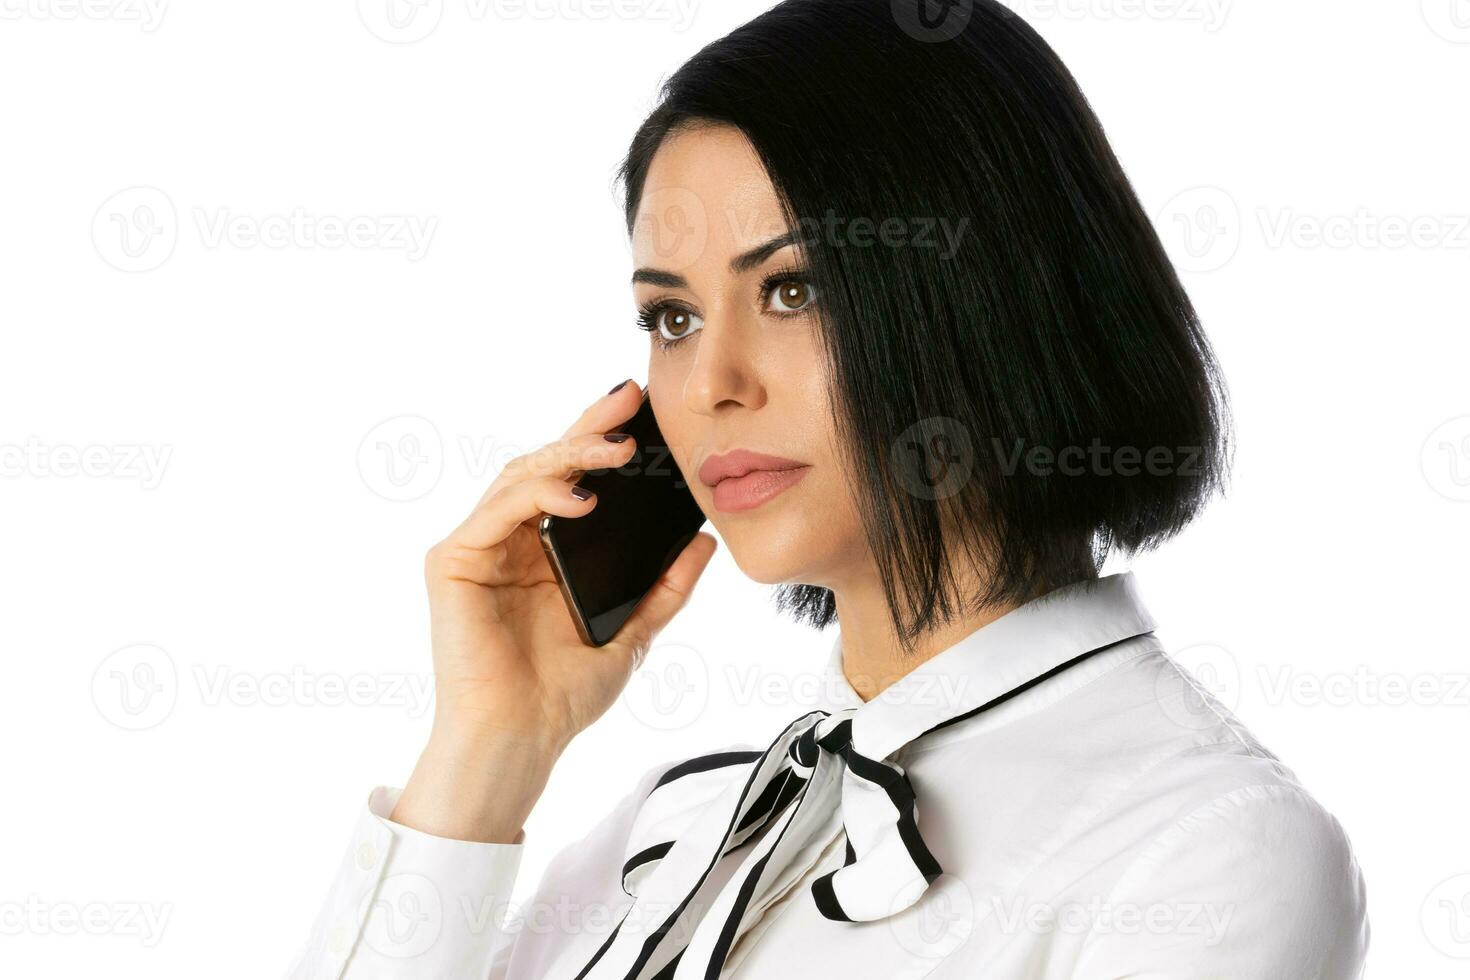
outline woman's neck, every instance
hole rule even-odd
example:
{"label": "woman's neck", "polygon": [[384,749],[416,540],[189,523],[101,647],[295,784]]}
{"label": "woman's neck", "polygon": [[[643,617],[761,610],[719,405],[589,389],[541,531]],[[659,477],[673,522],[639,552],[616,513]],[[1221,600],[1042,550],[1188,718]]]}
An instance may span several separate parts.
{"label": "woman's neck", "polygon": [[879,580],[875,577],[834,590],[840,632],[844,673],[849,683],[864,703],[920,665],[975,631],[1003,616],[1021,603],[1015,602],[962,614],[920,637],[910,653],[904,650],[893,627],[892,618]]}

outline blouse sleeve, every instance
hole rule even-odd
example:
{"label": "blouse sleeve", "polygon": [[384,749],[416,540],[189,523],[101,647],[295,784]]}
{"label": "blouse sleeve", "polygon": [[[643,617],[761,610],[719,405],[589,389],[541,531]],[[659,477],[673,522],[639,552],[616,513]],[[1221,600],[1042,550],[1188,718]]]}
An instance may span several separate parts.
{"label": "blouse sleeve", "polygon": [[[504,980],[513,954],[522,962],[537,951],[517,948],[517,939],[539,931],[522,929],[525,910],[512,909],[512,897],[525,844],[524,829],[513,844],[464,842],[431,836],[388,819],[401,791],[383,786],[373,790],[358,817],[346,849],[308,937],[287,975],[288,980],[340,980],[447,977]],[[579,840],[563,847],[551,861],[536,890],[595,900],[616,889],[625,845],[641,802],[675,759],[652,767],[595,827]]]}
{"label": "blouse sleeve", "polygon": [[1194,810],[1147,846],[1120,879],[1093,919],[1079,962],[1078,980],[1247,978],[1288,977],[1298,980],[1360,980],[1369,939],[1364,882],[1349,842],[1339,823],[1306,793],[1294,787],[1275,785],[1240,788]]}

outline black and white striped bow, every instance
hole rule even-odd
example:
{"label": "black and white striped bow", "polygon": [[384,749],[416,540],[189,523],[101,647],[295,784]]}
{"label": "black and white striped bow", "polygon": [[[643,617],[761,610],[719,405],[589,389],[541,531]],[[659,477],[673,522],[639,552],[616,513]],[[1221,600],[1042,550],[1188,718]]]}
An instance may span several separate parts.
{"label": "black and white striped bow", "polygon": [[[645,908],[660,909],[661,922],[631,924],[627,917],[577,977],[670,980],[674,977],[717,977],[736,938],[766,905],[772,883],[784,872],[792,851],[840,826],[846,833],[845,865],[814,880],[810,892],[824,917],[844,922],[878,919],[911,906],[942,870],[918,833],[915,792],[901,766],[859,754],[852,741],[853,707],[831,712],[816,709],[794,720],[764,751],[721,752],[691,759],[665,772],[641,806],[622,871],[622,888]],[[724,890],[693,926],[707,919],[721,924],[720,929],[675,927],[718,860],[748,843],[767,828],[740,887]]]}
{"label": "black and white striped bow", "polygon": [[[905,771],[899,765],[866,757],[854,748],[852,734],[853,707],[835,712],[815,710],[793,721],[764,753],[720,753],[691,760],[665,774],[645,803],[643,813],[652,818],[644,824],[656,826],[663,820],[666,796],[658,791],[680,779],[732,765],[755,762],[750,781],[755,792],[744,794],[740,811],[724,841],[719,856],[737,850],[794,800],[800,808],[823,750],[842,762],[841,814],[847,839],[845,865],[814,880],[810,889],[818,909],[826,918],[839,921],[866,921],[881,918],[908,907],[943,870],[918,833],[916,797]],[[623,889],[630,896],[674,844],[671,839],[636,849],[623,866]],[[681,799],[668,802],[672,811],[686,805]]]}
{"label": "black and white striped bow", "polygon": [[[879,920],[912,907],[944,870],[920,834],[917,797],[906,770],[890,758],[913,740],[990,709],[1100,652],[1154,628],[1138,601],[1127,573],[1059,591],[1048,606],[1035,600],[929,660],[871,701],[831,710],[816,709],[795,719],[763,750],[720,751],[690,759],[664,772],[641,805],[629,837],[621,886],[635,901],[575,980],[716,980],[736,940],[810,865],[814,848],[844,832],[847,844],[844,863],[812,881],[809,894],[823,917],[837,922]],[[756,840],[728,886],[720,888],[704,910],[690,908],[721,858]],[[841,673],[840,647],[828,670]]]}

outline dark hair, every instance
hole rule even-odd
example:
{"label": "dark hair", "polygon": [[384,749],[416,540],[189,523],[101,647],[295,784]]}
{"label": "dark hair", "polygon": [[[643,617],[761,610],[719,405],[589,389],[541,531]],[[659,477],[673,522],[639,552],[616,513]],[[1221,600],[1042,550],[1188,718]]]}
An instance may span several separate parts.
{"label": "dark hair", "polygon": [[[787,0],[698,52],[663,84],[658,105],[638,131],[619,171],[631,235],[652,157],[672,131],[706,122],[734,125],[752,142],[799,237],[819,299],[821,342],[831,372],[834,424],[851,457],[856,499],[903,645],[969,609],[1031,598],[1069,582],[1095,577],[1112,548],[1132,553],[1153,547],[1182,529],[1223,485],[1228,467],[1228,399],[1198,316],[1088,103],[1060,59],[1031,27],[996,0],[951,5],[949,30],[904,15],[919,3],[840,0]],[[821,586],[779,586],[779,606],[819,628],[836,620],[833,595]],[[968,561],[985,584],[979,595],[963,595],[950,565]],[[920,239],[947,220],[958,240],[927,248]],[[958,467],[936,484],[931,467],[952,463]],[[1091,454],[1091,466],[1062,463]]]}

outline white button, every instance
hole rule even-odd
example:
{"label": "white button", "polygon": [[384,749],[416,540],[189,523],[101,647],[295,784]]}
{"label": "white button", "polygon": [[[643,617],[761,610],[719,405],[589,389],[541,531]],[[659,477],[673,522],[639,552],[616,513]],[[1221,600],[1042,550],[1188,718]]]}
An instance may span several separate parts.
{"label": "white button", "polygon": [[377,863],[378,857],[377,850],[372,843],[364,843],[358,849],[356,853],[356,864],[360,869],[365,871],[371,869]]}
{"label": "white button", "polygon": [[351,933],[345,924],[339,924],[331,931],[330,942],[331,950],[336,954],[341,955],[346,953],[351,941]]}

